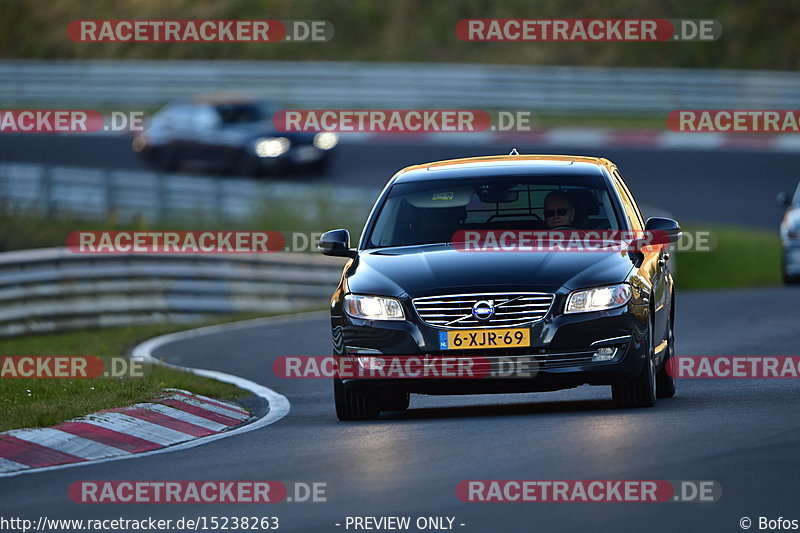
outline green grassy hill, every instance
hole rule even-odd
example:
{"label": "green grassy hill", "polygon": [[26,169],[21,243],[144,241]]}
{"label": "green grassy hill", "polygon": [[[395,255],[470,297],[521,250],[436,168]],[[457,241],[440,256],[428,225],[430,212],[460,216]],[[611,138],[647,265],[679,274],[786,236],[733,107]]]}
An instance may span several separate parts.
{"label": "green grassy hill", "polygon": [[[121,0],[112,2],[93,0],[52,0],[44,1],[0,0],[0,58],[230,59],[276,59],[465,62],[568,65],[739,68],[797,70],[800,65],[800,47],[796,46],[800,29],[800,3],[795,0],[746,1],[658,0],[610,0],[605,2],[557,0],[231,0],[223,2],[204,0]],[[461,18],[709,18],[720,21],[724,30],[720,40],[709,43],[465,43],[456,38],[454,27]],[[326,19],[336,26],[335,38],[330,43],[164,43],[74,43],[67,38],[66,26],[75,19]]]}

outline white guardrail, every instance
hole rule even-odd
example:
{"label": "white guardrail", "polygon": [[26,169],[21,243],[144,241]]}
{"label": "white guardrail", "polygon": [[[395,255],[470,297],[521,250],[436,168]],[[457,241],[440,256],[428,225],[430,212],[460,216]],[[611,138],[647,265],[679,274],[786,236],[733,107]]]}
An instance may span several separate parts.
{"label": "white guardrail", "polygon": [[239,312],[292,312],[326,305],[341,275],[344,260],[311,253],[239,254],[213,255],[205,254],[119,254],[85,255],[74,253],[63,247],[0,253],[0,337],[92,327],[118,326],[169,321],[189,321],[208,316]]}
{"label": "white guardrail", "polygon": [[160,105],[171,99],[207,92],[228,91],[254,92],[286,106],[348,108],[431,108],[526,109],[538,112],[666,112],[678,109],[795,109],[800,88],[800,72],[713,69],[623,68],[426,63],[317,62],[307,61],[197,61],[90,60],[78,61],[1,60],[0,65],[0,105],[51,105],[99,107]]}
{"label": "white guardrail", "polygon": [[314,221],[324,214],[328,219],[346,221],[364,221],[379,191],[368,188],[282,181],[271,181],[185,174],[168,174],[145,171],[68,167],[51,167],[35,164],[10,164],[0,164],[0,200],[9,212],[38,213],[47,216],[76,215],[83,219],[101,219],[112,217],[123,222],[143,217],[149,221],[171,219],[214,220],[218,221],[246,219],[259,216],[266,209],[290,209],[293,215]]}

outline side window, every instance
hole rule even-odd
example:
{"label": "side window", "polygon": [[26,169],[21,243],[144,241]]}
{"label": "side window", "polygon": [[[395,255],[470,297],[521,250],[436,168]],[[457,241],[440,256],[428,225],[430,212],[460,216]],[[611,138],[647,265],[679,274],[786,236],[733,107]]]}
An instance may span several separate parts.
{"label": "side window", "polygon": [[204,131],[212,130],[218,128],[221,123],[221,120],[216,110],[210,106],[201,105],[196,107],[192,116],[191,128],[192,127],[197,130]]}
{"label": "side window", "polygon": [[631,223],[633,231],[642,231],[644,228],[644,223],[640,211],[624,181],[618,171],[616,169],[613,173],[615,184],[620,194],[623,205],[627,215]]}

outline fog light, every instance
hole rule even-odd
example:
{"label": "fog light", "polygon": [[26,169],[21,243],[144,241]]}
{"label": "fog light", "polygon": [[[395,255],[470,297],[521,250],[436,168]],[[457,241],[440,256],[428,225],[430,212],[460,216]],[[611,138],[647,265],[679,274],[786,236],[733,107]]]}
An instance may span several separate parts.
{"label": "fog light", "polygon": [[598,349],[593,356],[592,361],[596,362],[600,362],[612,360],[616,356],[617,348],[608,347],[604,347]]}
{"label": "fog light", "polygon": [[383,369],[385,365],[385,361],[382,357],[368,356],[358,356],[357,359],[362,369],[369,370],[374,370],[378,371]]}
{"label": "fog light", "polygon": [[382,356],[382,352],[378,350],[367,348],[349,346],[345,346],[345,352],[351,357],[356,359],[362,369],[371,370],[382,370],[386,365],[386,361]]}

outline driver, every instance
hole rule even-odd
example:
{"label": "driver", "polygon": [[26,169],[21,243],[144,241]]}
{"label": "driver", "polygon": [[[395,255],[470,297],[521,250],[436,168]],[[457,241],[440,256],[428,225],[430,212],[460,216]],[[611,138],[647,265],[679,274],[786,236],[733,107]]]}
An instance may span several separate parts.
{"label": "driver", "polygon": [[544,215],[546,224],[549,229],[560,227],[573,227],[573,223],[575,216],[575,211],[574,206],[568,195],[562,191],[556,190],[547,194],[544,203]]}

